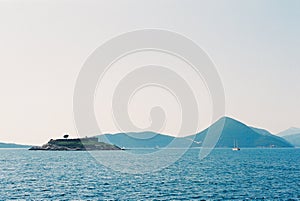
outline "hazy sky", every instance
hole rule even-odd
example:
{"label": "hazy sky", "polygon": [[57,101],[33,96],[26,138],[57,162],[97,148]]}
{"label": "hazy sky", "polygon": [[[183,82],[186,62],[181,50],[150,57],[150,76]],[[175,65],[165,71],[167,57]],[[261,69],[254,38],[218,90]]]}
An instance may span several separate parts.
{"label": "hazy sky", "polygon": [[[224,86],[226,99],[226,114],[250,125],[267,129],[273,133],[277,133],[292,126],[300,128],[300,65],[300,1],[264,0],[251,0],[247,1],[231,0],[189,1],[159,0],[79,1],[54,0],[34,1],[11,1],[1,0],[0,5],[0,89],[1,96],[0,107],[0,141],[33,144],[39,144],[47,142],[51,138],[60,137],[65,131],[73,136],[77,136],[73,116],[72,99],[76,79],[81,67],[89,55],[100,45],[111,38],[122,33],[143,28],[154,28],[170,30],[181,34],[193,40],[208,53],[216,65]],[[109,123],[104,125],[106,132],[114,132]]]}

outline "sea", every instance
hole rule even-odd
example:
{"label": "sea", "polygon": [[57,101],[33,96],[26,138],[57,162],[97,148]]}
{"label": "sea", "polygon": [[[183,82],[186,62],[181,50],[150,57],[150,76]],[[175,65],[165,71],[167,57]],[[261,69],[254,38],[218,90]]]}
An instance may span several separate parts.
{"label": "sea", "polygon": [[[89,152],[75,151],[29,151],[25,149],[0,149],[0,200],[300,200],[300,149],[243,149],[239,151],[233,151],[229,149],[215,149],[204,159],[199,160],[199,149],[189,149],[183,156],[173,163],[157,171],[136,174],[116,171],[96,160]],[[121,153],[114,151],[101,151],[97,154],[103,154],[107,157]],[[169,151],[158,161],[168,159]],[[116,158],[111,156],[112,164]],[[172,155],[177,152],[174,148]],[[149,164],[156,161],[148,161]]]}

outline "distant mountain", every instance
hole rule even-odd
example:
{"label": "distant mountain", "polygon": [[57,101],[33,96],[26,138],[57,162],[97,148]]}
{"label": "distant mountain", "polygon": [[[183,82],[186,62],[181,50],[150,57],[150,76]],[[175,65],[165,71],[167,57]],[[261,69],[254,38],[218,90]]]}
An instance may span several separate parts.
{"label": "distant mountain", "polygon": [[217,130],[224,122],[224,126],[218,142],[215,147],[232,147],[235,141],[237,142],[239,147],[294,147],[290,143],[283,139],[277,136],[273,135],[266,130],[247,126],[243,123],[231,118],[227,117],[223,117],[215,123],[208,128],[194,136],[189,136],[185,138],[190,138],[194,137],[194,140],[198,142],[202,142],[206,136],[209,129],[213,130]]}
{"label": "distant mountain", "polygon": [[272,135],[270,132],[264,129],[252,127],[250,127],[252,130],[260,134],[265,135]]}
{"label": "distant mountain", "polygon": [[280,136],[285,136],[297,134],[300,134],[300,128],[292,127],[288,129],[281,132],[276,135]]}
{"label": "distant mountain", "polygon": [[172,136],[165,135],[152,132],[147,132],[108,134],[101,135],[97,136],[99,141],[108,143],[116,145],[120,147],[131,148],[155,148],[160,147],[160,148],[168,146],[172,142],[172,147],[184,147],[188,146],[195,147],[201,147],[209,128],[212,132],[211,131],[210,135],[216,135],[224,122],[224,127],[220,136],[219,140],[216,145],[216,147],[233,147],[234,141],[237,142],[239,147],[294,147],[284,139],[279,137],[272,134],[266,130],[252,127],[250,127],[238,121],[228,117],[223,117],[208,128],[201,132],[195,135],[188,136],[183,138],[176,138]]}
{"label": "distant mountain", "polygon": [[27,145],[23,145],[11,143],[1,143],[0,141],[0,148],[27,148],[31,147]]}
{"label": "distant mountain", "polygon": [[97,136],[100,142],[110,143],[122,148],[160,148],[168,146],[172,141],[172,144],[176,144],[177,145],[172,145],[178,147],[183,146],[189,143],[191,141],[181,138],[176,138],[172,136],[165,135],[152,132],[130,132],[128,133],[106,134]]}
{"label": "distant mountain", "polygon": [[300,133],[296,134],[295,134],[283,136],[283,138],[296,147],[300,147]]}

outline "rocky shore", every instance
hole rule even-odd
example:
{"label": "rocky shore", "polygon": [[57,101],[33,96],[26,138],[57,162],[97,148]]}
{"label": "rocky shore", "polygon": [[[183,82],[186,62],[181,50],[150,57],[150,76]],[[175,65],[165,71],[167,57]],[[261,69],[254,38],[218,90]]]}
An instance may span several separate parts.
{"label": "rocky shore", "polygon": [[79,138],[75,139],[58,139],[54,140],[52,139],[47,143],[41,146],[34,146],[29,149],[30,150],[36,150],[55,151],[80,151],[101,150],[121,150],[121,148],[115,145],[110,144],[102,142],[98,142],[98,138]]}

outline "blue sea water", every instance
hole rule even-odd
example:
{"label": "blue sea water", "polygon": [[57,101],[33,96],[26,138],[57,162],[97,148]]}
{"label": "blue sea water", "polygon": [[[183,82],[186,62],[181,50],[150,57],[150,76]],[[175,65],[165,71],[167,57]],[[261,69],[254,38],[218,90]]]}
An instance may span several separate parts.
{"label": "blue sea water", "polygon": [[0,149],[0,200],[11,200],[15,199],[32,200],[263,200],[300,200],[300,149],[243,149],[238,152],[234,152],[230,149],[215,149],[209,156],[202,160],[198,158],[199,150],[194,149],[190,150],[178,161],[163,170],[146,174],[129,174],[116,172],[96,162],[88,152],[58,152],[30,151],[23,149]]}

